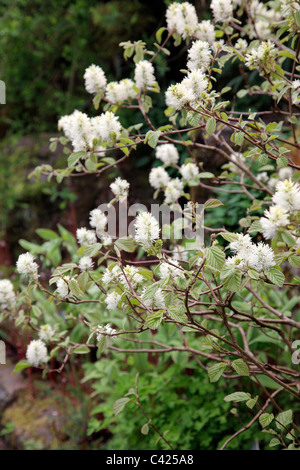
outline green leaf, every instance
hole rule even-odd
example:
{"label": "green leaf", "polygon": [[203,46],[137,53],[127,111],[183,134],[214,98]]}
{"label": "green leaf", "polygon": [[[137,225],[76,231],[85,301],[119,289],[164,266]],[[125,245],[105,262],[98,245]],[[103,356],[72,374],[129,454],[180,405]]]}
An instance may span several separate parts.
{"label": "green leaf", "polygon": [[251,397],[252,396],[248,393],[244,392],[235,392],[233,393],[228,395],[223,399],[227,402],[231,402],[232,401],[237,402],[248,401]]}
{"label": "green leaf", "polygon": [[221,232],[220,234],[222,237],[223,238],[227,241],[232,242],[236,241],[237,237],[237,234],[233,233],[225,232]]}
{"label": "green leaf", "polygon": [[249,376],[249,370],[247,364],[242,360],[244,359],[237,359],[232,362],[232,366],[237,373],[242,376]]}
{"label": "green leaf", "polygon": [[295,268],[299,268],[300,266],[300,256],[295,255],[291,255],[288,259],[291,266]]}
{"label": "green leaf", "polygon": [[81,157],[82,157],[86,155],[86,152],[84,151],[80,151],[73,153],[69,155],[68,160],[68,167],[73,167],[77,164]]}
{"label": "green leaf", "polygon": [[156,33],[156,39],[159,44],[161,44],[161,40],[163,32],[167,30],[167,28],[165,27],[161,27],[161,29],[160,27]]}
{"label": "green leaf", "polygon": [[158,328],[162,321],[164,312],[161,309],[160,311],[154,312],[150,314],[146,317],[146,324],[150,329],[154,330]]}
{"label": "green leaf", "polygon": [[160,138],[161,132],[159,131],[148,131],[146,135],[145,143],[147,143],[150,147],[155,148],[156,148],[158,142],[159,136]]}
{"label": "green leaf", "polygon": [[141,431],[141,433],[144,435],[148,435],[149,431],[149,425],[150,424],[146,423],[142,426]]}
{"label": "green leaf", "polygon": [[20,371],[29,367],[32,367],[32,363],[31,365],[27,360],[20,360],[15,366],[13,373],[16,373]]}
{"label": "green leaf", "polygon": [[184,305],[185,304],[179,304],[181,305],[171,307],[168,311],[168,315],[174,320],[177,322],[183,323],[187,323],[188,321],[188,319],[186,313],[186,309]]}
{"label": "green leaf", "polygon": [[225,260],[225,255],[223,251],[219,248],[214,246],[207,249],[207,254],[206,256],[207,260],[207,264],[213,268],[219,270],[223,267]]}
{"label": "green leaf", "polygon": [[246,404],[248,408],[252,409],[256,404],[258,399],[258,394],[256,397],[252,399],[252,398],[247,401]]}
{"label": "green leaf", "polygon": [[80,297],[84,295],[83,291],[80,288],[76,280],[72,280],[72,278],[68,283],[70,290],[75,297]]}
{"label": "green leaf", "polygon": [[116,401],[113,405],[113,411],[115,416],[117,416],[124,408],[129,401],[132,401],[128,398],[124,397],[117,400]]}
{"label": "green leaf", "polygon": [[132,253],[135,251],[136,247],[134,242],[131,238],[127,237],[123,237],[125,238],[118,238],[120,239],[116,240],[115,245],[120,251],[123,250],[127,252]]}
{"label": "green leaf", "polygon": [[289,246],[294,246],[296,242],[296,241],[292,235],[289,232],[285,231],[281,233],[282,240]]}
{"label": "green leaf", "polygon": [[274,284],[280,287],[282,287],[284,283],[285,278],[283,274],[280,270],[280,269],[273,267],[275,268],[272,268],[267,272],[266,273],[267,278]]}
{"label": "green leaf", "polygon": [[280,440],[277,438],[272,438],[269,444],[270,447],[273,447],[281,444]]}
{"label": "green leaf", "polygon": [[260,415],[259,420],[260,423],[263,428],[267,427],[273,420],[274,419],[274,415],[271,413],[272,414],[266,413],[262,413],[264,414]]}
{"label": "green leaf", "polygon": [[216,120],[212,117],[211,117],[207,120],[206,127],[206,132],[210,135],[215,131],[216,127]]}
{"label": "green leaf", "polygon": [[218,207],[224,205],[222,202],[217,199],[209,199],[209,200],[205,202],[204,207],[205,209]]}
{"label": "green leaf", "polygon": [[280,430],[292,423],[293,419],[293,412],[290,408],[289,410],[279,413],[277,417],[276,418],[276,427]]}
{"label": "green leaf", "polygon": [[81,345],[79,346],[72,351],[76,354],[86,354],[90,352],[90,350],[87,346],[83,345]]}
{"label": "green leaf", "polygon": [[42,239],[47,240],[59,239],[59,235],[55,232],[53,230],[41,228],[39,229],[37,229],[36,232]]}
{"label": "green leaf", "polygon": [[242,279],[242,275],[240,271],[236,269],[232,268],[226,268],[222,270],[221,275],[221,280],[223,281],[224,285],[225,288],[232,292],[239,292],[241,289]]}
{"label": "green leaf", "polygon": [[102,246],[103,245],[99,243],[95,243],[95,244],[87,246],[86,245],[83,249],[83,253],[85,257],[86,256],[92,257],[96,255],[98,253]]}
{"label": "green leaf", "polygon": [[223,362],[221,362],[216,364],[215,364],[208,369],[208,373],[210,382],[217,382],[222,375],[226,368],[227,368],[228,364]]}

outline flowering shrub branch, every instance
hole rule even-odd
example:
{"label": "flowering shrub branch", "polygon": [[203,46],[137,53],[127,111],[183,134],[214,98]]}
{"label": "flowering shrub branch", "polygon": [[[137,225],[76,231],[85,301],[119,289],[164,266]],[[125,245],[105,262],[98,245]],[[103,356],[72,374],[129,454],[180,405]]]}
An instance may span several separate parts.
{"label": "flowering shrub branch", "polygon": [[[63,145],[67,157],[66,168],[55,169],[48,165],[38,166],[33,173],[38,179],[42,174],[61,182],[64,178],[108,174],[108,170],[133,156],[138,146],[147,145],[154,149],[157,162],[148,176],[156,198],[163,194],[165,205],[186,214],[178,200],[189,200],[189,223],[195,228],[199,227],[196,211],[200,204],[190,196],[191,189],[199,187],[222,194],[243,194],[249,202],[245,215],[240,221],[241,232],[232,233],[225,227],[204,226],[206,242],[201,246],[189,240],[172,238],[165,244],[162,234],[176,232],[176,222],[161,227],[152,213],[142,211],[134,220],[134,233],[131,237],[114,239],[106,231],[108,217],[99,207],[90,212],[90,228],[82,227],[77,229],[77,241],[62,227],[59,234],[48,230],[40,233],[45,242],[41,247],[28,243],[29,252],[22,254],[17,263],[17,271],[28,278],[29,284],[15,297],[11,283],[7,280],[0,281],[0,300],[6,315],[13,316],[17,324],[31,329],[34,338],[27,348],[27,360],[19,367],[40,366],[47,372],[61,371],[73,354],[86,354],[95,347],[103,355],[107,350],[137,354],[181,352],[187,354],[207,371],[211,382],[246,377],[258,386],[256,396],[241,390],[225,397],[225,401],[240,402],[250,409],[259,409],[253,418],[224,443],[223,448],[234,438],[258,421],[263,429],[272,434],[272,444],[294,449],[300,445],[299,430],[291,409],[283,410],[277,401],[277,394],[286,393],[299,399],[299,371],[292,361],[294,350],[293,341],[299,337],[300,318],[293,300],[300,278],[296,275],[300,265],[300,192],[297,153],[300,149],[297,132],[297,118],[300,114],[300,3],[287,0],[276,2],[211,0],[212,20],[199,21],[195,8],[189,3],[173,3],[166,12],[166,25],[156,32],[155,50],[148,50],[142,41],[121,43],[126,61],[133,59],[134,77],[108,83],[102,67],[93,64],[85,70],[85,89],[92,95],[95,109],[102,113],[92,118],[77,110],[69,116],[60,117],[58,125],[64,136],[51,139],[50,148],[54,151],[58,142]],[[165,92],[166,108],[159,128],[153,124],[150,115],[156,101],[151,98],[161,91],[156,76],[155,62],[160,53],[169,55],[168,43],[180,48],[184,40],[187,51],[187,60],[182,81],[170,85]],[[228,86],[220,90],[218,84],[227,65],[238,64],[242,86],[237,91]],[[119,176],[110,186],[112,197],[109,205],[126,204],[131,185]],[[262,94],[272,101],[267,110],[235,112],[246,95],[259,101]],[[126,129],[122,125],[117,114],[121,107],[140,111],[142,121]],[[69,328],[80,321],[89,333],[86,341],[81,343],[70,340]],[[51,262],[51,251],[62,244],[68,249],[72,261],[64,264]],[[223,163],[222,171],[212,173],[204,168],[203,156],[217,154]],[[39,301],[38,291],[55,306],[53,317],[45,321]],[[257,330],[263,338],[276,344],[280,352],[277,357],[270,357],[257,338]],[[52,267],[50,282],[39,273],[36,255],[44,255],[44,267]],[[173,327],[177,334],[166,343],[157,339],[160,329]],[[217,199],[208,199],[203,206],[207,212],[223,204]],[[77,313],[65,313],[68,304],[79,306]],[[48,357],[55,358],[60,365],[53,370]],[[251,82],[251,71],[255,71],[260,81]],[[230,92],[234,97],[232,103],[222,97]],[[266,380],[278,389],[271,393]],[[190,156],[182,162],[181,152]],[[132,255],[137,249],[140,256],[134,259]],[[88,311],[94,304],[93,315]]]}

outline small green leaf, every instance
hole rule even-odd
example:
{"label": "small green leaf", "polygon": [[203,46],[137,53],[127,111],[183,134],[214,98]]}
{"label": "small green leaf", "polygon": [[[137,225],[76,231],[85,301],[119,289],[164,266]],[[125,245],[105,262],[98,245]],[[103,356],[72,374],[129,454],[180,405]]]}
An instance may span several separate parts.
{"label": "small green leaf", "polygon": [[150,329],[154,330],[158,328],[162,321],[164,312],[162,311],[158,311],[150,314],[146,317],[146,324]]}
{"label": "small green leaf", "polygon": [[232,366],[237,373],[242,376],[249,376],[249,370],[247,364],[241,359],[237,359],[232,362]]}
{"label": "small green leaf", "polygon": [[117,416],[124,408],[129,401],[132,401],[128,398],[124,397],[117,400],[116,401],[113,405],[113,407],[114,415]]}
{"label": "small green leaf", "polygon": [[252,396],[248,393],[244,392],[235,392],[233,393],[228,395],[223,399],[227,402],[231,402],[232,401],[237,402],[248,401],[251,397]]}
{"label": "small green leaf", "polygon": [[277,268],[271,268],[266,274],[267,278],[274,284],[280,287],[282,287],[284,283],[285,278],[282,272]]}
{"label": "small green leaf", "polygon": [[31,365],[27,360],[20,360],[15,366],[13,373],[16,373],[20,371],[29,367],[32,367],[32,363]]}
{"label": "small green leaf", "polygon": [[209,200],[205,202],[204,207],[205,209],[218,207],[224,205],[222,202],[217,199],[209,199]]}
{"label": "small green leaf", "polygon": [[217,382],[227,367],[228,366],[227,363],[221,362],[216,364],[215,364],[208,369],[208,373],[210,382]]}
{"label": "small green leaf", "polygon": [[259,420],[260,423],[263,428],[267,427],[273,420],[274,419],[274,415],[271,413],[272,414],[266,413],[262,413],[264,414],[260,415]]}
{"label": "small green leaf", "polygon": [[211,117],[207,120],[206,127],[206,131],[210,136],[215,131],[216,127],[216,120],[212,117]]}
{"label": "small green leaf", "polygon": [[86,354],[90,352],[90,350],[87,346],[83,345],[81,345],[79,346],[72,351],[76,354]]}

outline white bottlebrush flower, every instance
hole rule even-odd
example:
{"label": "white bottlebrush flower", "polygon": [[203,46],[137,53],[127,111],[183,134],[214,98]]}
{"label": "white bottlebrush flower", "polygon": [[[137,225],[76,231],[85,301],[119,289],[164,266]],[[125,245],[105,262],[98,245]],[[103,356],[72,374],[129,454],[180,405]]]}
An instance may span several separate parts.
{"label": "white bottlebrush flower", "polygon": [[91,258],[87,256],[83,256],[80,260],[79,263],[79,267],[82,272],[88,271],[93,269],[94,264]]}
{"label": "white bottlebrush flower", "polygon": [[113,241],[112,242],[112,238],[108,235],[106,235],[102,237],[101,240],[102,244],[105,246],[111,245]]}
{"label": "white bottlebrush flower", "polygon": [[170,181],[167,186],[165,190],[165,203],[168,204],[172,204],[176,202],[181,196],[183,194],[183,190],[184,186],[183,183],[179,178],[175,178]]}
{"label": "white bottlebrush flower", "polygon": [[244,171],[240,169],[238,165],[242,165],[244,164],[246,160],[241,153],[232,153],[230,156],[231,160],[229,164],[228,165],[228,170],[231,172],[238,174],[242,174],[243,172]]}
{"label": "white bottlebrush flower", "polygon": [[237,239],[232,242],[229,245],[232,252],[238,254],[240,258],[245,259],[246,259],[253,246],[251,238],[248,234],[245,235],[241,234],[237,234]]}
{"label": "white bottlebrush flower", "polygon": [[142,60],[136,64],[134,77],[136,84],[139,89],[143,89],[150,88],[154,85],[156,80],[155,75],[155,71],[153,66],[152,63],[146,60]]}
{"label": "white bottlebrush flower", "polygon": [[181,85],[193,96],[192,103],[200,99],[202,99],[202,93],[206,91],[208,86],[208,81],[204,73],[199,69],[192,71],[188,73],[187,77],[184,78]]}
{"label": "white bottlebrush flower", "polygon": [[128,181],[119,177],[117,177],[114,182],[110,184],[110,187],[114,195],[118,198],[122,200],[127,198],[129,187],[130,185]]}
{"label": "white bottlebrush flower", "polygon": [[85,83],[85,87],[88,92],[88,93],[95,94],[100,92],[100,91],[105,89],[107,81],[104,72],[101,67],[100,67],[93,64],[92,65],[88,67],[85,71],[84,77]]}
{"label": "white bottlebrush flower", "polygon": [[187,88],[185,84],[181,83],[176,83],[178,84],[170,85],[168,88],[165,95],[166,97],[166,102],[167,106],[175,108],[176,110],[180,110],[186,105],[194,101],[194,95],[190,88]]}
{"label": "white bottlebrush flower", "polygon": [[239,53],[243,54],[247,51],[248,45],[247,41],[245,39],[239,38],[238,37],[236,44],[235,43],[234,47]]}
{"label": "white bottlebrush flower", "polygon": [[27,361],[32,365],[36,367],[37,367],[42,363],[44,363],[48,361],[47,349],[44,343],[40,339],[38,340],[32,340],[29,344],[27,348],[26,355]]}
{"label": "white bottlebrush flower", "polygon": [[102,278],[102,282],[105,284],[108,284],[113,281],[117,280],[120,275],[122,274],[121,271],[120,267],[117,265],[115,265],[112,269],[109,267],[107,267],[104,273]]}
{"label": "white bottlebrush flower", "polygon": [[135,229],[135,238],[136,242],[142,246],[146,250],[152,247],[155,242],[159,239],[159,235],[160,231],[159,224],[156,218],[150,213],[146,212],[141,212],[136,218],[134,223]]}
{"label": "white bottlebrush flower", "polygon": [[263,234],[265,238],[269,239],[273,239],[276,235],[279,228],[288,225],[289,221],[288,213],[281,205],[276,205],[269,208],[269,210],[265,210],[264,215],[265,217],[260,218],[260,223],[263,229]]}
{"label": "white bottlebrush flower", "polygon": [[261,66],[270,66],[274,60],[274,58],[277,52],[274,44],[270,40],[268,41],[262,42],[258,49],[252,49],[245,57],[245,65],[252,69]]}
{"label": "white bottlebrush flower", "polygon": [[172,144],[164,144],[162,145],[158,145],[156,148],[156,155],[155,153],[156,158],[162,161],[166,166],[170,166],[175,165],[178,163],[179,159],[179,155],[176,147]]}
{"label": "white bottlebrush flower", "polygon": [[59,296],[59,297],[64,298],[66,298],[71,294],[68,283],[70,279],[70,277],[68,276],[64,276],[59,279],[56,282],[57,289],[56,289]]}
{"label": "white bottlebrush flower", "polygon": [[105,338],[106,346],[109,346],[115,341],[116,337],[114,336],[117,332],[118,331],[112,328],[111,328],[109,324],[108,324],[104,326],[100,325],[98,325],[96,332],[97,333],[96,337],[98,342],[99,342]]}
{"label": "white bottlebrush flower", "polygon": [[121,297],[117,292],[113,292],[106,295],[108,296],[105,298],[105,302],[109,310],[114,310],[118,308],[119,300],[120,302]]}
{"label": "white bottlebrush flower", "polygon": [[265,271],[269,271],[275,264],[275,254],[271,247],[261,242],[257,245],[253,245],[251,252],[248,257],[247,262],[248,266],[254,269],[259,272]]}
{"label": "white bottlebrush flower", "polygon": [[88,230],[84,227],[77,229],[76,234],[78,242],[81,246],[86,245],[90,245],[95,244],[97,240],[96,237],[95,232],[91,230]]}
{"label": "white bottlebrush flower", "polygon": [[27,252],[28,253],[21,254],[18,259],[16,264],[17,270],[20,274],[23,274],[30,277],[31,279],[36,280],[37,280],[38,276],[38,266],[36,262],[34,262],[34,257],[31,253]]}
{"label": "white bottlebrush flower", "polygon": [[90,212],[90,225],[95,228],[97,232],[102,233],[104,230],[106,226],[107,222],[107,218],[103,211],[99,209],[95,209]]}
{"label": "white bottlebrush flower", "polygon": [[130,79],[124,79],[119,82],[111,82],[107,85],[106,90],[106,94],[105,96],[108,101],[114,104],[120,103],[131,100],[136,99],[138,95],[134,87],[134,82]]}
{"label": "white bottlebrush flower", "polygon": [[202,41],[209,42],[207,43],[212,44],[215,40],[215,29],[213,25],[210,20],[203,20],[203,21],[199,23],[195,36],[198,39]]}
{"label": "white bottlebrush flower", "polygon": [[272,190],[273,191],[274,191],[278,182],[278,179],[274,177],[273,177],[269,179],[268,184],[268,188]]}
{"label": "white bottlebrush flower", "polygon": [[58,128],[63,130],[66,137],[71,141],[73,148],[74,152],[81,151],[86,151],[90,148],[92,148],[92,134],[91,121],[87,114],[81,112],[76,110],[70,115],[64,116],[59,119],[58,124]]}
{"label": "white bottlebrush flower", "polygon": [[238,255],[234,255],[236,256],[229,257],[226,259],[225,266],[234,268],[236,267],[242,270],[245,270],[247,267],[246,261]]}
{"label": "white bottlebrush flower", "polygon": [[289,212],[294,212],[300,210],[300,187],[298,183],[294,183],[290,180],[279,181],[276,187],[276,192],[273,198],[273,202],[281,206]]}
{"label": "white bottlebrush flower", "polygon": [[199,174],[199,170],[198,166],[194,163],[190,162],[181,166],[180,171],[181,174],[184,179],[188,182],[196,179]]}
{"label": "white bottlebrush flower", "polygon": [[[293,170],[292,168],[288,166],[289,167],[280,168],[278,172],[278,176],[281,181],[288,179],[290,179],[293,175]],[[276,185],[278,182],[279,181],[276,181]]]}
{"label": "white bottlebrush flower", "polygon": [[123,286],[128,288],[130,282],[131,287],[135,289],[138,285],[142,283],[144,279],[142,275],[140,274],[138,269],[134,266],[127,265],[124,269],[124,275],[121,271],[121,273],[119,277],[120,283],[124,285]]}
{"label": "white bottlebrush flower", "polygon": [[260,173],[256,176],[257,180],[261,181],[263,183],[268,183],[269,179],[268,173],[266,172],[262,172]]}
{"label": "white bottlebrush flower", "polygon": [[0,281],[0,306],[4,309],[10,309],[15,307],[16,303],[16,297],[13,285],[10,280],[4,279]]}
{"label": "white bottlebrush flower", "polygon": [[187,2],[180,3],[174,2],[168,8],[166,13],[167,27],[169,32],[176,33],[180,35],[185,39],[193,36],[196,32],[198,28],[198,19],[196,11],[194,6]]}
{"label": "white bottlebrush flower", "polygon": [[167,186],[170,180],[170,178],[168,174],[164,168],[162,167],[155,167],[157,168],[152,168],[149,175],[149,182],[151,186],[155,189],[158,189],[163,188]]}
{"label": "white bottlebrush flower", "polygon": [[45,342],[50,342],[53,338],[56,332],[55,328],[48,324],[41,325],[39,335],[40,340],[41,340]]}
{"label": "white bottlebrush flower", "polygon": [[159,309],[165,308],[165,297],[163,292],[161,288],[158,288],[155,293],[151,298],[144,298],[145,294],[146,287],[144,287],[142,297],[141,295],[141,300],[145,306],[149,308],[150,309],[158,308]]}
{"label": "white bottlebrush flower", "polygon": [[172,259],[172,264],[166,263],[168,262],[163,262],[160,266],[160,276],[163,280],[169,276],[174,277],[179,277],[184,278],[184,274],[182,270],[180,268],[177,260],[176,259]]}
{"label": "white bottlebrush flower", "polygon": [[113,112],[107,111],[99,116],[95,117],[91,119],[91,124],[93,135],[96,139],[101,139],[105,142],[109,142],[109,143],[113,142],[119,138],[122,127],[118,120],[119,118]]}
{"label": "white bottlebrush flower", "polygon": [[212,0],[210,7],[211,7],[214,17],[216,22],[220,22],[224,23],[230,21],[233,15],[233,8],[231,0]]}
{"label": "white bottlebrush flower", "polygon": [[194,42],[188,52],[188,57],[187,68],[192,71],[199,69],[206,69],[210,64],[212,56],[211,51],[209,47],[209,42],[199,40]]}

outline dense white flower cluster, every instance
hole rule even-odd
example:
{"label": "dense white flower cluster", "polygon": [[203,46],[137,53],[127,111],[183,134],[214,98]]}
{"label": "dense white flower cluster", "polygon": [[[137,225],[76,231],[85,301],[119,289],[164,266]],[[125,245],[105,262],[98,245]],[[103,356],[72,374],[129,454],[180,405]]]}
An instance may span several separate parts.
{"label": "dense white flower cluster", "polygon": [[79,267],[82,272],[88,271],[93,269],[94,264],[91,258],[87,256],[83,256],[80,260],[79,263]]}
{"label": "dense white flower cluster", "polygon": [[162,145],[158,145],[156,148],[156,158],[162,161],[166,166],[170,166],[175,165],[177,164],[179,160],[179,156],[177,148],[172,144],[164,144]]}
{"label": "dense white flower cluster", "polygon": [[77,229],[76,234],[78,242],[81,246],[86,245],[91,245],[96,243],[96,236],[94,231],[90,230],[88,230],[84,227]]}
{"label": "dense white flower cluster", "polygon": [[[263,229],[263,234],[266,239],[273,239],[277,234],[279,228],[287,226],[290,222],[290,216],[294,213],[300,210],[300,188],[299,184],[293,182],[289,179],[285,179],[285,180],[277,182],[276,187],[276,191],[272,199],[274,205],[264,212],[264,217],[259,220]],[[285,175],[282,171],[281,176]]]}
{"label": "dense white flower cluster", "polygon": [[260,223],[263,229],[263,234],[265,238],[270,239],[275,237],[280,227],[285,227],[289,222],[289,217],[288,213],[284,208],[279,205],[277,205],[270,207],[270,209],[264,211],[264,217],[260,219]]}
{"label": "dense white flower cluster", "polygon": [[159,239],[159,235],[160,231],[159,224],[156,218],[150,213],[146,212],[141,212],[136,218],[134,223],[135,229],[135,238],[136,242],[142,246],[146,250],[151,248],[155,242]]}
{"label": "dense white flower cluster", "polygon": [[173,259],[171,264],[164,262],[160,265],[160,276],[163,280],[164,279],[170,276],[173,278],[175,277],[179,277],[184,278],[184,274],[182,270],[180,268],[177,260]]}
{"label": "dense white flower cluster", "polygon": [[252,268],[259,272],[265,271],[269,271],[271,267],[275,266],[275,255],[273,250],[267,245],[261,242],[257,245],[253,244],[251,239],[249,235],[238,234],[236,240],[230,243],[230,248],[236,255],[227,259],[226,264],[227,267],[231,267],[235,266],[241,269]]}
{"label": "dense white flower cluster", "polygon": [[102,210],[96,208],[90,212],[90,225],[96,229],[97,234],[102,234],[104,231],[108,220],[106,216]]}
{"label": "dense white flower cluster", "polygon": [[69,288],[68,282],[70,281],[70,277],[68,276],[63,276],[56,281],[57,292],[60,298],[66,298],[71,295],[71,292]]}
{"label": "dense white flower cluster", "polygon": [[149,182],[151,186],[155,189],[159,189],[164,188],[169,184],[170,178],[166,170],[162,167],[155,167],[157,168],[152,168],[149,175]]}
{"label": "dense white flower cluster", "polygon": [[106,86],[107,80],[105,76],[104,72],[101,67],[91,64],[85,71],[84,77],[85,83],[85,87],[88,92],[88,93],[93,94],[99,93],[99,92],[104,90]]}
{"label": "dense white flower cluster", "polygon": [[48,324],[41,325],[39,335],[40,340],[41,340],[45,342],[50,342],[53,338],[56,332],[55,328]]}
{"label": "dense white flower cluster", "polygon": [[210,64],[212,56],[210,48],[208,42],[200,40],[194,42],[188,52],[188,60],[187,65],[188,69],[192,71],[198,69],[206,69]]}
{"label": "dense white flower cluster", "polygon": [[84,113],[75,110],[71,115],[66,115],[60,118],[58,122],[58,128],[62,129],[67,138],[71,141],[74,151],[87,151],[91,149],[94,149],[100,152],[105,151],[97,143],[96,148],[94,142],[100,139],[109,143],[119,138],[122,127],[114,113],[108,111],[94,118],[90,118]]}
{"label": "dense white flower cluster", "polygon": [[207,79],[205,75],[200,69],[195,69],[197,70],[190,71],[187,76],[183,79],[181,83],[169,86],[166,92],[166,103],[169,107],[173,107],[178,110],[180,110],[186,105],[195,103],[203,98],[202,94],[206,91],[208,87],[208,83]]}
{"label": "dense white flower cluster", "polygon": [[121,296],[116,292],[112,292],[106,295],[105,302],[109,310],[113,310],[117,308],[119,303],[121,299]]}
{"label": "dense white flower cluster", "polygon": [[138,94],[134,88],[135,84],[131,79],[124,79],[119,82],[110,82],[106,88],[106,92],[105,96],[108,101],[114,104],[121,103],[126,101],[130,101],[137,98]]}
{"label": "dense white flower cluster", "polygon": [[220,22],[224,23],[230,21],[233,15],[233,6],[231,0],[212,0],[210,7],[211,7],[214,17],[216,22]]}
{"label": "dense white flower cluster", "polygon": [[27,361],[32,365],[36,367],[37,367],[41,364],[47,362],[48,358],[46,344],[45,346],[44,342],[39,339],[37,340],[32,340],[29,344],[27,348],[26,355]]}
{"label": "dense white flower cluster", "polygon": [[170,180],[165,190],[165,201],[163,201],[167,204],[172,204],[174,203],[182,196],[184,187],[183,183],[179,178],[175,178]]}
{"label": "dense white flower cluster", "polygon": [[199,174],[199,170],[198,166],[194,163],[191,162],[189,163],[181,165],[180,172],[182,176],[187,182],[195,180]]}
{"label": "dense white flower cluster", "polygon": [[1,280],[0,281],[0,306],[4,309],[13,309],[16,304],[16,296],[14,290],[13,284],[9,280],[5,279]]}
{"label": "dense white flower cluster", "polygon": [[180,3],[174,2],[168,8],[166,13],[167,27],[170,33],[177,33],[185,39],[194,36],[198,28],[198,19],[196,11],[194,6],[187,2]]}
{"label": "dense white flower cluster", "polygon": [[129,187],[130,185],[127,180],[117,177],[114,182],[110,184],[110,187],[113,193],[118,199],[123,200],[127,198]]}
{"label": "dense white flower cluster", "polygon": [[112,328],[111,328],[109,324],[108,324],[104,326],[100,325],[98,325],[98,327],[96,331],[97,335],[96,336],[98,342],[105,338],[106,344],[106,346],[109,346],[115,341],[116,337],[114,336],[117,332],[118,331]]}
{"label": "dense white flower cluster", "polygon": [[136,84],[139,89],[144,89],[153,87],[156,81],[155,75],[155,71],[153,66],[152,63],[146,60],[142,60],[136,64],[134,76]]}
{"label": "dense white flower cluster", "polygon": [[144,287],[143,292],[141,299],[144,305],[150,309],[160,308],[165,308],[165,297],[163,292],[161,288],[158,288],[153,296],[145,298],[145,293],[146,287]]}
{"label": "dense white flower cluster", "polygon": [[276,48],[274,43],[270,41],[262,42],[258,49],[253,48],[245,57],[245,65],[252,69],[258,67],[262,67],[271,66],[274,60],[274,58],[277,52]]}
{"label": "dense white flower cluster", "polygon": [[23,274],[30,277],[33,281],[38,279],[38,266],[36,262],[34,262],[34,257],[31,253],[27,252],[28,253],[21,254],[18,259],[16,264],[17,270],[20,274]]}
{"label": "dense white flower cluster", "polygon": [[134,266],[127,265],[124,269],[124,274],[121,269],[118,265],[114,265],[112,269],[110,267],[106,268],[102,278],[102,282],[106,285],[112,282],[117,282],[121,283],[125,287],[129,287],[129,283],[134,288],[143,282],[144,278],[139,272],[138,268]]}
{"label": "dense white flower cluster", "polygon": [[210,44],[213,44],[215,40],[216,35],[214,26],[211,22],[210,20],[204,20],[199,23],[198,28],[195,35],[197,39],[207,42]]}

